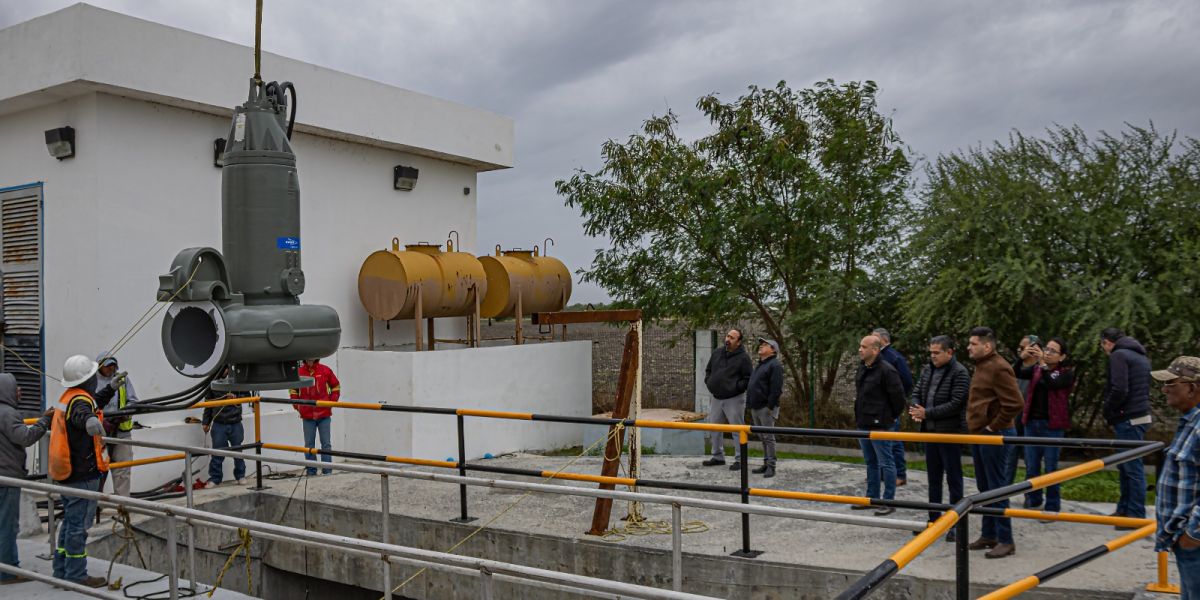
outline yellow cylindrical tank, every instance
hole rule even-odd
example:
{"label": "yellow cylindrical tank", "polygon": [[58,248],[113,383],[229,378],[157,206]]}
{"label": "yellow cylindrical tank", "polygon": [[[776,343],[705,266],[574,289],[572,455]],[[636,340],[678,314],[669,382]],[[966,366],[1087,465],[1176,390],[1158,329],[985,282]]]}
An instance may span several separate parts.
{"label": "yellow cylindrical tank", "polygon": [[487,281],[483,267],[476,258],[468,253],[453,252],[453,246],[448,246],[449,252],[442,252],[439,245],[421,243],[407,245],[401,252],[398,238],[392,238],[392,250],[380,250],[369,255],[360,269],[358,284],[360,300],[369,315],[381,320],[410,319],[416,317],[417,295],[421,294],[421,317],[427,318],[469,315],[473,312],[474,302],[470,290],[474,285],[481,299],[486,295]]}
{"label": "yellow cylindrical tank", "polygon": [[551,257],[539,256],[537,251],[514,249],[502,252],[498,245],[493,256],[479,257],[488,278],[488,289],[481,305],[481,316],[487,318],[511,316],[515,314],[519,295],[523,314],[558,311],[564,309],[571,295],[571,280],[569,272],[561,261]]}

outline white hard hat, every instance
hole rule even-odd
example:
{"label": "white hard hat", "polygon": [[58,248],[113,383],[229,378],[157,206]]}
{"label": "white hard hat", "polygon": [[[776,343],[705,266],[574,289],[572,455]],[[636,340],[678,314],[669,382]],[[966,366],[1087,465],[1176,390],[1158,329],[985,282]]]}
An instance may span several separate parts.
{"label": "white hard hat", "polygon": [[87,356],[80,354],[69,357],[65,362],[63,368],[63,375],[61,383],[64,387],[69,388],[76,386],[86,381],[96,373],[99,367],[97,363]]}

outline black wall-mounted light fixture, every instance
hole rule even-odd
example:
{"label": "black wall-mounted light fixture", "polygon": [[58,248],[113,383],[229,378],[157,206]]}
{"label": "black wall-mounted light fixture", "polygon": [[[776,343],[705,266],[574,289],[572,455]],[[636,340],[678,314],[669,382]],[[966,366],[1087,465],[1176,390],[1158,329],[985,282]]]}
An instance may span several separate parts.
{"label": "black wall-mounted light fixture", "polygon": [[56,159],[61,160],[75,156],[75,132],[73,128],[68,126],[58,128],[44,131],[45,141],[49,154]]}
{"label": "black wall-mounted light fixture", "polygon": [[464,187],[463,190],[463,194],[466,195],[470,195],[471,191],[471,188],[469,187]]}
{"label": "black wall-mounted light fixture", "polygon": [[418,170],[417,168],[400,165],[394,166],[394,190],[411,191],[415,186],[418,176]]}
{"label": "black wall-mounted light fixture", "polygon": [[213,165],[217,168],[222,168],[224,163],[223,158],[226,146],[226,138],[216,138],[213,143]]}

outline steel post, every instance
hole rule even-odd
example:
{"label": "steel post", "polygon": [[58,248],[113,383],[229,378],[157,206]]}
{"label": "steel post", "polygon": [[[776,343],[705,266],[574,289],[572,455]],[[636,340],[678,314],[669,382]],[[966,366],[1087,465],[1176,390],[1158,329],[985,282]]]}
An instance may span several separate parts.
{"label": "steel post", "polygon": [[[381,540],[385,544],[390,544],[390,493],[389,477],[385,474],[381,474]],[[383,570],[383,600],[392,600],[391,574],[391,563],[385,559],[382,566]]]}
{"label": "steel post", "polygon": [[169,565],[168,570],[169,596],[170,600],[178,600],[179,596],[178,583],[178,576],[177,535],[175,517],[168,515],[166,522],[166,528],[168,559]]}
{"label": "steel post", "polygon": [[[255,452],[256,456],[261,457],[262,453],[261,414],[261,400],[253,403],[254,428],[255,438]],[[264,487],[262,477],[263,463],[260,457],[256,462],[256,482],[255,491],[261,491],[269,488]]]}
{"label": "steel post", "polygon": [[49,559],[52,560],[57,551],[56,530],[56,516],[55,511],[56,509],[53,494],[47,492],[48,504],[48,531]]}
{"label": "steel post", "polygon": [[[189,590],[194,592],[197,588],[197,575],[195,557],[195,527],[191,519],[186,519],[187,529],[188,577],[190,583]],[[190,451],[185,451],[183,475],[183,486],[185,491],[186,505],[189,509],[194,508],[193,486],[191,484],[191,473],[192,455]]]}
{"label": "steel post", "polygon": [[956,546],[955,565],[956,600],[969,600],[970,596],[969,587],[970,583],[969,568],[969,520],[970,512],[961,516],[954,529]]}
{"label": "steel post", "polygon": [[681,519],[681,504],[672,502],[672,589],[676,591],[682,591],[682,561],[681,548],[682,544]]}
{"label": "steel post", "polygon": [[[456,415],[457,427],[458,459],[458,467],[459,475],[465,477],[466,473],[465,444],[464,417],[461,415]],[[467,484],[459,484],[460,508],[460,516],[450,521],[464,524],[476,520],[468,515]]]}
{"label": "steel post", "polygon": [[481,600],[493,600],[495,596],[494,591],[494,583],[492,573],[486,568],[479,568],[480,596]]}
{"label": "steel post", "polygon": [[[741,504],[749,504],[749,477],[748,454],[748,435],[744,432],[739,432],[741,489]],[[755,558],[763,552],[750,549],[750,513],[742,513],[741,518],[742,542],[742,548],[731,555],[746,558]]]}

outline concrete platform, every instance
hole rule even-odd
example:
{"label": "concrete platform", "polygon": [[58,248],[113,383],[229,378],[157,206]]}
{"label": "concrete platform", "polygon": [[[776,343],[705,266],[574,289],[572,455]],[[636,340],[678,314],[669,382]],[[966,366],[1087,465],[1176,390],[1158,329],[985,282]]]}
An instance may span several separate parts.
{"label": "concrete platform", "polygon": [[[87,597],[74,592],[56,588],[48,584],[37,581],[31,581],[25,583],[9,585],[0,587],[0,598],[8,598],[26,600],[61,600],[82,598]],[[18,548],[22,568],[46,575],[52,575],[52,567],[49,561],[37,557],[37,555],[46,553],[48,549],[44,535],[39,537],[18,539]],[[154,579],[161,574],[121,564],[113,566],[112,579],[120,578],[127,584],[142,580]],[[136,586],[133,593],[140,595],[161,593],[165,597],[168,586],[165,578],[154,583]],[[108,570],[110,562],[94,558],[89,558],[89,575],[104,575]],[[218,589],[211,597],[223,600],[247,600],[253,597],[224,589]],[[106,591],[112,598],[126,600],[121,591]],[[180,580],[181,590],[189,584],[186,580]],[[204,588],[206,599],[208,587]]]}
{"label": "concrete platform", "polygon": [[[458,551],[464,554],[660,587],[670,586],[670,535],[629,536],[617,542],[586,535],[594,502],[586,498],[554,497],[488,488],[469,488],[470,513],[480,520],[466,525],[448,522],[458,515],[458,486],[393,478],[391,486],[392,532],[397,543],[444,551],[497,515],[505,513]],[[755,560],[728,556],[740,547],[739,515],[684,508],[683,520],[703,522],[706,531],[684,534],[684,590],[726,597],[751,598],[830,598],[912,538],[909,532],[755,516],[751,520],[752,548],[765,552]],[[282,522],[286,525],[378,540],[380,488],[377,476],[336,474],[302,480],[273,481],[264,493],[232,486],[198,492],[200,508]],[[1017,555],[999,560],[985,560],[981,553],[972,553],[972,593],[977,596],[1120,536],[1111,527],[1015,520]],[[1089,563],[1023,596],[1030,598],[1131,598],[1155,577],[1155,556],[1147,539]],[[752,486],[855,495],[862,494],[866,474],[862,466],[818,461],[782,461],[775,479],[752,476]],[[953,598],[954,545],[940,541],[879,590],[875,598]],[[264,555],[274,568],[378,590],[378,564],[337,557],[337,552],[316,559],[310,549],[300,561],[300,548],[277,543]],[[641,477],[736,486],[739,474],[720,467],[701,467],[702,457],[646,456]],[[555,470],[574,460],[570,472],[599,473],[600,459],[517,455],[487,461],[493,465]],[[439,580],[427,575],[402,592],[416,598],[471,597],[473,581]],[[909,484],[899,490],[898,499],[926,499],[925,472],[910,471]],[[849,513],[848,506],[756,498],[755,503]],[[669,507],[645,506],[643,512],[649,519],[670,521]],[[1066,502],[1065,511],[1099,513],[1109,508]],[[891,517],[922,522],[925,513],[898,511]],[[612,525],[629,510],[624,503],[616,503]],[[737,496],[676,492],[681,494],[730,500]],[[402,581],[411,572],[398,567],[392,581]],[[498,597],[535,597],[510,590]],[[980,518],[971,519],[972,537],[976,537]]]}

